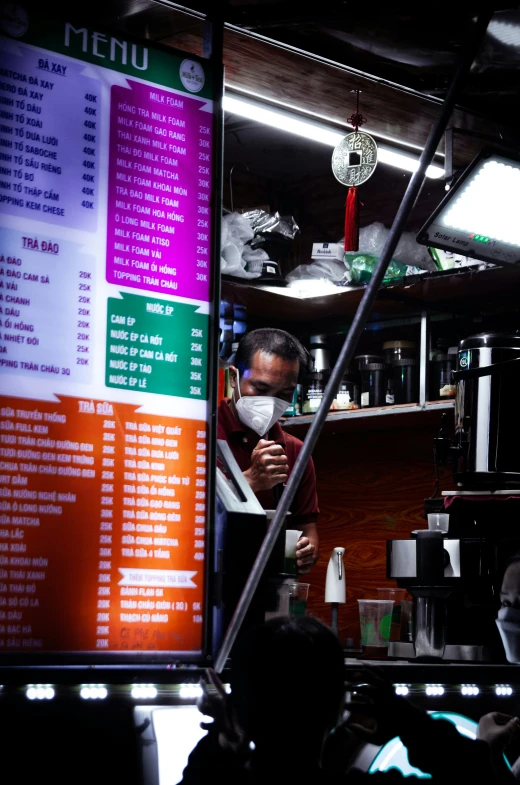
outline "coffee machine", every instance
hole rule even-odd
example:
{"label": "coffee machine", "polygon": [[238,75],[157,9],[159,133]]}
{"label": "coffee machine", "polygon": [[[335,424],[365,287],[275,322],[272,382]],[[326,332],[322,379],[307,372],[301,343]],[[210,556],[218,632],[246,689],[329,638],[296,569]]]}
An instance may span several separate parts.
{"label": "coffee machine", "polygon": [[390,645],[390,655],[423,659],[505,661],[495,621],[499,605],[500,588],[504,571],[512,556],[520,552],[520,452],[517,447],[520,431],[520,407],[518,396],[520,377],[520,334],[490,333],[468,337],[458,347],[458,366],[454,375],[456,386],[454,438],[449,438],[444,422],[433,445],[437,463],[452,462],[456,490],[444,492],[441,498],[425,500],[425,518],[429,512],[445,512],[449,514],[449,532],[422,530],[412,532],[410,540],[391,540],[387,542],[387,575],[414,596],[414,618],[413,643],[395,643]]}

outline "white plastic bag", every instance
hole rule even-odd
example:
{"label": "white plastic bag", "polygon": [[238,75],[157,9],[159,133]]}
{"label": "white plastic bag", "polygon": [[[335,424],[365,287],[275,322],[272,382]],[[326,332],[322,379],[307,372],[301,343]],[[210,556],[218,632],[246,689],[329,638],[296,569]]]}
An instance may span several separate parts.
{"label": "white plastic bag", "polygon": [[221,272],[225,274],[237,277],[250,279],[259,277],[260,273],[251,273],[246,271],[246,261],[243,256],[246,243],[253,238],[254,234],[249,222],[244,216],[238,213],[231,213],[223,217],[221,227]]}

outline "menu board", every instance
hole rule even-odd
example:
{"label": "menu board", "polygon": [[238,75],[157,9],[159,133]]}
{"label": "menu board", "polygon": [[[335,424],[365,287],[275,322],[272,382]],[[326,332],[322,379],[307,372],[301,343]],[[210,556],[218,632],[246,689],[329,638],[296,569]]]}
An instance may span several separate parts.
{"label": "menu board", "polygon": [[0,443],[0,655],[72,653],[123,660],[132,656],[195,657],[203,651],[208,453],[208,344],[210,324],[211,192],[213,112],[211,76],[207,63],[191,56],[108,34],[74,22],[33,15],[20,6],[10,5],[0,18]]}

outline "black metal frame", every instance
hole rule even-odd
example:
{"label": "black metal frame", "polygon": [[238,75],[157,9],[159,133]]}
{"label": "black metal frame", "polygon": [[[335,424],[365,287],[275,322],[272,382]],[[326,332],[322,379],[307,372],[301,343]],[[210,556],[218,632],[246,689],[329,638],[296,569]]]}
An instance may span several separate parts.
{"label": "black metal frame", "polygon": [[[208,579],[212,574],[212,528],[215,506],[215,492],[217,416],[220,280],[220,245],[222,198],[223,147],[223,31],[224,27],[221,4],[217,3],[212,19],[208,21],[204,58],[160,43],[146,41],[146,45],[173,55],[188,56],[208,63],[212,79],[213,104],[212,199],[210,310],[210,324],[213,328],[208,341],[208,399],[207,406],[208,442],[206,483],[206,533],[204,609],[208,622],[204,624],[202,651],[193,654],[163,651],[141,652],[103,651],[26,653],[5,651],[0,654],[1,683],[6,684],[15,681],[47,682],[51,680],[61,680],[70,673],[85,674],[91,673],[90,680],[98,682],[100,669],[107,669],[107,683],[113,680],[119,683],[134,679],[142,668],[140,679],[150,681],[149,671],[163,673],[163,681],[170,681],[171,670],[167,670],[165,666],[191,663],[195,666],[210,659],[211,631],[209,627],[211,616],[210,600],[212,588]],[[124,40],[142,44],[143,40],[125,32]],[[109,25],[98,30],[119,35],[120,31]],[[121,674],[114,679],[113,674],[119,669]],[[95,667],[96,679],[89,669]]]}

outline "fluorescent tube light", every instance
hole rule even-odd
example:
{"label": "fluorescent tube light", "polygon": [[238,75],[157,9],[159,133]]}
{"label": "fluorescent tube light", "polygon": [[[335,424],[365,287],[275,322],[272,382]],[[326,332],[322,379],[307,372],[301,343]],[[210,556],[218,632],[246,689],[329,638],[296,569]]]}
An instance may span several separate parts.
{"label": "fluorescent tube light", "polygon": [[418,242],[492,263],[501,262],[520,263],[520,227],[518,221],[518,195],[520,191],[520,159],[513,155],[489,149],[482,151],[464,171],[418,234]]}
{"label": "fluorescent tube light", "polygon": [[[226,93],[223,99],[223,106],[225,111],[257,122],[334,148],[348,132],[347,128],[343,131],[309,119],[304,119],[293,113],[286,110],[276,108],[260,102]],[[387,145],[378,143],[378,161],[413,173],[418,169],[419,161],[417,157],[402,152]],[[431,178],[442,178],[445,173],[443,168],[432,164],[427,168],[426,175]]]}

